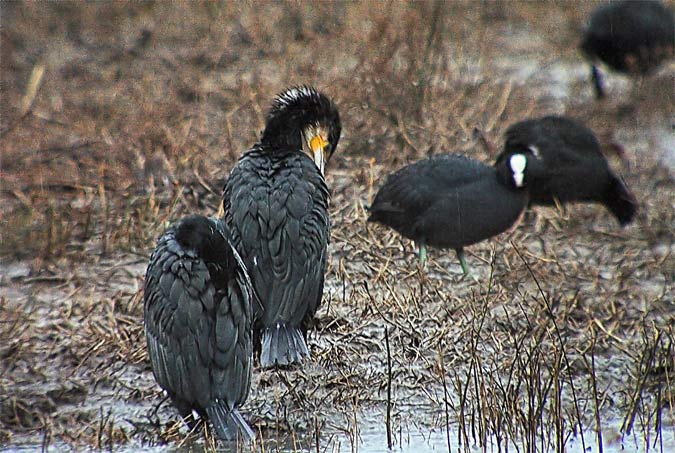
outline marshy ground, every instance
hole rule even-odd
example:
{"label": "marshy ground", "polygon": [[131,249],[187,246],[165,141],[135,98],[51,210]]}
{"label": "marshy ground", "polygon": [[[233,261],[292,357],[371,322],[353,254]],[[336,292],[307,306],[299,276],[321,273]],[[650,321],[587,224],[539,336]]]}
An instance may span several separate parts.
{"label": "marshy ground", "polygon": [[[407,3],[299,3],[287,1],[271,3],[1,3],[0,220],[0,449],[210,447],[201,431],[190,435],[161,395],[148,366],[142,324],[142,281],[149,254],[167,223],[189,213],[215,214],[224,180],[240,154],[256,141],[273,94],[292,84],[311,83],[335,98],[343,120],[343,137],[326,173],[331,190],[332,240],[324,301],[309,340],[314,359],[300,370],[254,372],[252,391],[242,412],[263,438],[252,449],[268,451],[385,451],[389,430],[394,448],[453,450],[495,447],[545,451],[592,446],[663,451],[675,449],[675,91],[673,63],[638,84],[621,76],[607,75],[608,99],[594,100],[587,67],[576,48],[584,21],[597,3],[477,1]],[[517,229],[467,249],[469,261],[481,282],[463,278],[454,253],[431,249],[426,271],[418,268],[412,244],[388,229],[366,223],[366,207],[387,173],[435,152],[456,151],[491,163],[507,126],[526,117],[564,113],[587,123],[607,146],[608,159],[638,198],[641,208],[634,223],[624,229],[600,206],[530,209]],[[624,146],[626,162],[611,154],[611,141]]]}

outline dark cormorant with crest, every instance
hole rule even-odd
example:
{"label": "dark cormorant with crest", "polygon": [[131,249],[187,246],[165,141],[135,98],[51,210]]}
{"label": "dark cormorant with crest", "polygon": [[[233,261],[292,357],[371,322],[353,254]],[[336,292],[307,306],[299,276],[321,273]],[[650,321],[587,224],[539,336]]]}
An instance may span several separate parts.
{"label": "dark cormorant with crest", "polygon": [[611,2],[597,8],[593,13],[580,45],[581,49],[591,61],[592,78],[597,97],[601,99],[605,95],[600,74],[596,65],[597,60],[604,62],[607,66],[616,71],[636,75],[647,74],[656,68],[664,61],[675,56],[675,16],[672,10],[659,1],[647,0],[624,0]]}
{"label": "dark cormorant with crest", "polygon": [[[529,194],[531,203],[535,205],[552,205],[557,201],[561,203],[574,202],[594,202],[602,204],[613,213],[622,226],[631,222],[637,210],[637,202],[626,186],[611,170],[603,154],[599,143],[592,131],[582,124],[567,117],[555,116],[547,116],[541,118],[525,120],[509,126],[505,134],[506,139],[503,152],[497,157],[495,165],[501,178],[513,186],[526,188]],[[512,168],[511,161],[517,156],[526,162],[525,168]]]}
{"label": "dark cormorant with crest", "polygon": [[[376,195],[370,208],[369,221],[382,223],[394,229],[404,236],[415,241],[419,245],[420,261],[425,262],[427,245],[440,248],[451,248],[455,250],[465,274],[470,274],[466,262],[463,247],[485,240],[506,230],[517,220],[527,204],[527,196],[525,191],[505,185],[497,179],[496,169],[458,154],[443,154],[410,164],[391,174]],[[518,159],[514,159],[513,166],[523,163]]]}
{"label": "dark cormorant with crest", "polygon": [[225,186],[222,206],[224,219],[232,231],[234,244],[248,267],[253,285],[260,302],[254,325],[254,345],[260,350],[260,362],[263,367],[284,366],[299,362],[310,353],[305,340],[308,325],[320,303],[323,290],[330,230],[328,206],[329,191],[324,178],[324,167],[337,147],[341,131],[340,117],[337,108],[329,98],[312,87],[300,86],[287,89],[279,94],[272,103],[260,141],[244,154],[232,171]]}
{"label": "dark cormorant with crest", "polygon": [[154,375],[159,384],[168,394],[181,415],[188,420],[193,411],[210,420],[217,436],[224,440],[235,440],[239,432],[246,442],[255,436],[237,409],[246,401],[250,385],[252,357],[252,287],[244,264],[229,240],[229,232],[223,222],[214,218],[192,215],[174,224],[160,238],[150,260],[145,279],[144,296],[144,320],[148,351]]}

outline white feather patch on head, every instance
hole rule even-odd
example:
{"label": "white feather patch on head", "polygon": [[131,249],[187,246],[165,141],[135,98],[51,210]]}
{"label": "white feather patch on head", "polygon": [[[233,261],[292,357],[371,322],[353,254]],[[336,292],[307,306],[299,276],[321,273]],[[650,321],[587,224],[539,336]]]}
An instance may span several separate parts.
{"label": "white feather patch on head", "polygon": [[513,176],[513,180],[516,187],[522,187],[524,180],[524,171],[526,167],[527,163],[527,158],[522,154],[515,154],[510,157],[509,161],[509,165],[511,169]]}
{"label": "white feather patch on head", "polygon": [[541,156],[539,150],[536,146],[532,145],[531,144],[528,148],[536,158],[541,158]]}
{"label": "white feather patch on head", "polygon": [[278,105],[290,105],[296,102],[300,99],[308,97],[315,95],[315,91],[311,88],[306,86],[301,86],[299,87],[294,87],[290,88],[283,92],[278,95],[277,101]]}

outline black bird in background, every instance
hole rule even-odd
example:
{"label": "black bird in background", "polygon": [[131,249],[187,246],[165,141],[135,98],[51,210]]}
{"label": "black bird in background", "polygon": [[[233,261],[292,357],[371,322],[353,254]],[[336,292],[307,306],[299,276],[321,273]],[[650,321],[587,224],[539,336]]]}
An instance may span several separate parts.
{"label": "black bird in background", "polygon": [[181,220],[169,228],[160,238],[150,260],[145,279],[144,298],[144,320],[148,351],[154,375],[160,386],[168,393],[181,416],[186,418],[194,411],[210,420],[217,436],[224,440],[235,440],[239,431],[245,440],[251,440],[255,435],[237,410],[247,398],[250,385],[252,356],[252,301],[251,284],[244,264],[229,240],[229,232],[221,220],[194,215]]}
{"label": "black bird in background", "polygon": [[[426,159],[404,167],[389,176],[376,195],[371,206],[368,221],[381,223],[394,229],[404,236],[415,241],[419,245],[420,259],[424,264],[426,257],[426,246],[455,249],[464,273],[470,272],[465,259],[463,247],[485,240],[506,230],[517,220],[527,204],[527,192],[502,183],[498,179],[495,169],[479,162],[457,154],[445,154]],[[524,163],[524,159],[515,158],[512,163],[515,168]]]}
{"label": "black bird in background", "polygon": [[261,367],[284,366],[299,362],[310,353],[305,340],[308,324],[319,306],[323,292],[330,228],[328,207],[329,191],[324,178],[324,167],[337,147],[341,131],[338,109],[328,97],[309,86],[299,86],[282,91],[272,103],[260,141],[244,154],[232,171],[224,188],[223,205],[224,219],[232,231],[234,244],[247,265],[261,308],[257,311],[254,326],[254,344],[260,351]]}
{"label": "black bird in background", "polygon": [[[631,222],[637,210],[637,202],[626,186],[611,170],[603,154],[599,143],[592,131],[585,126],[569,118],[557,116],[547,116],[542,118],[525,120],[509,127],[505,134],[506,139],[503,152],[497,157],[495,165],[502,180],[506,181],[514,187],[525,187],[529,193],[531,204],[538,205],[553,205],[556,201],[563,203],[579,201],[601,203],[612,212],[622,226]],[[512,167],[512,161],[515,156],[519,156],[526,161],[525,169]]]}
{"label": "black bird in background", "polygon": [[616,71],[630,74],[641,75],[647,74],[675,54],[675,17],[672,10],[658,1],[646,0],[625,0],[612,2],[601,6],[594,11],[580,45],[581,49],[591,61],[592,77],[597,97],[601,98],[605,96],[601,76],[595,63],[600,60]]}

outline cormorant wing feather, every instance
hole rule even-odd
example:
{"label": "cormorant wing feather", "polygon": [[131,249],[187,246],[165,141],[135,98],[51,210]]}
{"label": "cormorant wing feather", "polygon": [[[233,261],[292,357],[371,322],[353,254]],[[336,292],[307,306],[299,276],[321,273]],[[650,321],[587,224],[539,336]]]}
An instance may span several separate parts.
{"label": "cormorant wing feather", "polygon": [[241,253],[250,273],[252,282],[263,309],[259,316],[265,326],[271,326],[277,323],[299,326],[303,320],[314,313],[321,297],[326,248],[329,239],[328,190],[322,176],[311,159],[300,152],[286,154],[283,159],[272,157],[254,148],[242,157],[230,176],[224,194],[228,208],[225,212],[225,218],[233,233],[235,245]]}
{"label": "cormorant wing feather", "polygon": [[[176,228],[171,228],[159,239],[157,247],[151,257],[146,275],[144,299],[145,325],[149,354],[157,381],[183,408],[204,409],[216,398],[228,401],[230,409],[243,402],[248,392],[250,379],[229,380],[233,375],[246,377],[250,371],[252,348],[250,332],[251,324],[250,289],[247,285],[245,269],[237,263],[231,247],[219,229],[205,229],[216,237],[204,237],[202,229],[195,234],[197,240],[212,244],[215,249],[223,248],[221,255],[181,244],[176,236]],[[223,258],[217,262],[206,262],[203,257],[207,254]],[[210,222],[205,217],[199,221]]]}

